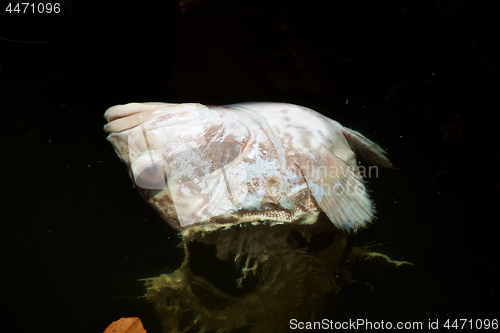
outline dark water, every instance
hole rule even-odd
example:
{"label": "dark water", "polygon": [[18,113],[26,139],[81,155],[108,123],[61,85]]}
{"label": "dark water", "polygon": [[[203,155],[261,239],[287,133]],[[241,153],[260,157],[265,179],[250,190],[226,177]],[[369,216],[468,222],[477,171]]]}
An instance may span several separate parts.
{"label": "dark water", "polygon": [[499,96],[498,27],[488,3],[404,1],[338,4],[330,1],[249,1],[236,6],[234,1],[201,0],[179,9],[175,2],[153,3],[94,2],[81,0],[62,3],[63,13],[56,15],[2,14],[0,26],[0,93],[2,168],[1,176],[2,230],[2,301],[8,306],[7,319],[18,328],[9,332],[27,332],[31,329],[56,332],[102,332],[110,322],[125,316],[139,316],[150,333],[160,329],[152,307],[139,297],[145,291],[138,279],[176,270],[182,260],[177,237],[132,188],[125,169],[104,137],[102,115],[108,106],[134,101],[200,102],[214,105],[256,100],[283,101],[308,106],[360,132],[386,148],[397,171],[383,170],[368,182],[379,213],[375,223],[356,237],[359,245],[372,241],[385,244],[376,250],[416,265],[396,268],[377,259],[361,263],[354,270],[354,279],[372,282],[376,290],[371,292],[361,284],[350,284],[329,301],[323,317],[341,321],[364,318],[374,321],[430,321],[452,319],[498,319],[498,279],[497,214],[500,162],[493,117],[500,109]]}

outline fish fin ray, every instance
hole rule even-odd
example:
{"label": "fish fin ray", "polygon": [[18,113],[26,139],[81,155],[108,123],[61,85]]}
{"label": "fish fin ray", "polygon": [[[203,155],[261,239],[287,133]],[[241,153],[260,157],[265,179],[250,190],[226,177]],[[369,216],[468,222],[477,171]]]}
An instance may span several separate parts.
{"label": "fish fin ray", "polygon": [[307,161],[307,165],[301,165],[295,161],[307,182],[313,196],[321,209],[328,217],[333,224],[342,230],[355,231],[367,225],[374,217],[374,208],[364,185],[363,180],[359,174],[355,172],[342,160],[323,146],[320,146],[319,152],[314,155],[310,153],[302,154],[300,160]]}

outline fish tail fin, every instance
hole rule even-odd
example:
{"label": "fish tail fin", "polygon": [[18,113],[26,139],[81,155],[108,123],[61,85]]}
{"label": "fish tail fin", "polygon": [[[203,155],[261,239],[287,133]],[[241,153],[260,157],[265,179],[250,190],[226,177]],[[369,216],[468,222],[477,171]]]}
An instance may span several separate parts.
{"label": "fish tail fin", "polygon": [[373,220],[375,211],[373,204],[364,186],[362,177],[354,171],[341,159],[322,145],[320,145],[318,150],[313,153],[306,152],[302,154],[296,154],[296,163],[304,177],[312,194],[318,205],[334,225],[343,230],[354,232],[364,227]]}

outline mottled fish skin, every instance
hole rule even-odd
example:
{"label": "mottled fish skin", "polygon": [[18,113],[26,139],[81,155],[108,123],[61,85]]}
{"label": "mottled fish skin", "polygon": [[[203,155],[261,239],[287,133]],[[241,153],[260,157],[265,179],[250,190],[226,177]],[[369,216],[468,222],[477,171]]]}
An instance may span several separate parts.
{"label": "mottled fish skin", "polygon": [[374,217],[374,208],[365,188],[357,163],[356,154],[368,162],[388,168],[392,167],[383,149],[360,134],[308,108],[284,103],[259,102],[217,106],[206,106],[201,104],[133,103],[115,106],[107,110],[104,117],[109,122],[104,128],[117,154],[127,166],[131,177],[139,192],[175,230],[195,229],[209,231],[242,223],[266,222],[271,225],[286,223],[315,224],[319,212],[323,210],[334,225],[344,230],[355,231],[367,225]]}

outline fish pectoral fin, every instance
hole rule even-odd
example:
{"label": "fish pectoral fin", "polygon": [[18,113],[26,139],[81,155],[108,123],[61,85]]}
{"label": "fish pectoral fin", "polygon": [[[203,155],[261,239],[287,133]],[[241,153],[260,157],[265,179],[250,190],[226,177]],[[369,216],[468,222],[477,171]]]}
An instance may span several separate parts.
{"label": "fish pectoral fin", "polygon": [[342,160],[324,147],[322,145],[314,154],[310,153],[303,154],[300,159],[302,163],[300,164],[296,162],[306,180],[311,192],[319,206],[334,225],[343,230],[354,231],[364,226],[373,219],[374,208],[362,180],[361,176],[355,172]]}

